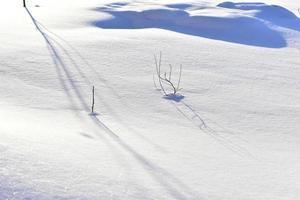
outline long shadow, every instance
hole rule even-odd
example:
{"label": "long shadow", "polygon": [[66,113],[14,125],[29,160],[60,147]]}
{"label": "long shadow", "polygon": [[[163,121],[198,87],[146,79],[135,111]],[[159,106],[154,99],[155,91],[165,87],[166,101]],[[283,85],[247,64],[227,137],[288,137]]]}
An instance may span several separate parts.
{"label": "long shadow", "polygon": [[[121,98],[117,91],[108,83],[107,84],[107,80],[103,78],[100,74],[84,57],[76,48],[63,38],[55,33],[49,30],[49,29],[39,22],[37,23],[45,30],[61,41],[71,49],[82,62],[82,64],[92,70],[95,75],[96,73],[98,80],[99,80],[108,88],[109,88],[114,95],[118,98],[120,99]],[[64,45],[60,44],[56,39],[56,42],[64,51],[70,60],[73,60],[71,55],[68,52],[63,46]],[[86,81],[89,82],[90,84],[90,81]],[[78,65],[77,63],[76,65]]]}
{"label": "long shadow", "polygon": [[[82,62],[82,64],[92,70],[94,74],[96,74],[98,79],[113,93],[116,98],[121,99],[121,98],[116,90],[102,77],[94,67],[90,65],[88,61],[81,55],[81,53],[68,42],[64,39],[55,33],[51,31],[40,22],[36,20],[36,22],[39,26],[40,27],[44,29],[43,33],[45,34],[45,31],[47,31],[48,35],[47,39],[51,41],[58,46],[63,53],[67,57],[78,72],[82,79],[84,79],[85,83],[89,85],[93,85],[92,84],[81,69],[80,68],[80,64],[77,63],[77,62],[72,56],[66,48],[57,40],[61,41],[71,49],[71,51],[75,53]],[[99,96],[97,92],[96,94],[97,100],[99,100],[104,106],[110,110],[110,111],[118,121],[120,123],[129,131],[137,136],[151,145],[157,150],[161,151],[162,152],[166,152],[166,150],[161,146],[153,142],[135,130],[129,127],[116,112],[113,112],[114,109],[106,103],[103,99],[103,97]],[[97,120],[92,120],[96,123],[104,124],[101,121]],[[54,37],[50,37],[49,34],[53,35]],[[55,37],[59,40],[54,39],[54,38]]]}
{"label": "long shadow", "polygon": [[96,115],[91,115],[92,119],[97,122],[96,124],[106,132],[108,136],[128,153],[141,165],[144,170],[148,172],[151,177],[155,180],[171,195],[173,199],[184,200],[188,200],[193,199],[198,200],[202,199],[199,194],[195,192],[180,180],[174,176],[166,170],[158,166],[136,151],[123,140],[118,135],[102,122],[98,119]]}
{"label": "long shadow", "polygon": [[[77,71],[81,78],[87,85],[91,86],[93,85],[88,78],[81,69],[80,64],[73,57],[69,52],[59,40],[63,42],[67,46],[80,58],[82,66],[87,67],[93,71],[93,73],[97,75],[98,80],[100,80],[118,99],[122,99],[117,92],[98,72],[94,67],[90,65],[86,59],[68,42],[58,35],[54,33],[41,23],[34,18],[27,8],[26,9],[32,20],[36,28],[40,33],[43,37],[46,43],[58,73],[60,82],[64,87],[64,89],[73,105],[75,105],[75,101],[72,97],[72,95],[67,88],[67,83],[70,82],[72,87],[75,91],[75,95],[79,100],[85,111],[89,110],[87,103],[84,100],[80,91],[73,82],[70,78],[71,78],[70,72],[68,70],[67,66],[59,53],[58,48],[69,61],[70,61],[71,67]],[[96,93],[97,101],[100,101],[103,106],[108,109],[113,116],[127,129],[132,133],[133,133],[137,136],[151,145],[157,150],[161,152],[167,152],[164,148],[154,143],[150,140],[138,132],[134,130],[125,124],[120,116],[116,113],[112,107],[103,100],[104,98],[98,95],[97,91]],[[99,120],[94,120],[92,121],[103,127],[105,124]],[[65,72],[67,80],[67,82],[64,81],[63,76],[64,75],[61,71]]]}
{"label": "long shadow", "polygon": [[[75,91],[76,95],[79,99],[82,105],[85,109],[87,111],[89,110],[88,106],[84,99],[83,98],[81,93],[77,87],[72,79],[71,75],[67,68],[67,67],[55,45],[57,45],[64,54],[70,61],[81,77],[87,84],[92,85],[91,83],[80,68],[80,67],[77,63],[72,57],[62,44],[61,44],[56,40],[48,34],[46,32],[46,31],[49,33],[53,35],[66,43],[68,43],[66,41],[56,34],[50,31],[41,23],[35,19],[28,9],[27,7],[26,10],[31,18],[33,23],[38,31],[43,37],[46,43],[58,73],[60,82],[61,82],[65,91],[70,99],[70,101],[74,101],[68,89],[62,74],[61,71],[65,72],[66,77],[66,81],[69,82]],[[84,64],[87,64],[86,60]],[[95,73],[95,71],[97,70],[93,69]],[[98,99],[103,99],[99,97]],[[80,57],[82,57],[79,53]],[[70,46],[70,44],[67,45]],[[104,105],[107,106],[109,105]]]}
{"label": "long shadow", "polygon": [[[242,157],[247,156],[248,156],[255,159],[253,155],[244,148],[234,143],[230,140],[224,136],[220,134],[220,131],[217,131],[207,125],[206,120],[194,109],[188,104],[182,100],[186,97],[180,94],[175,94],[177,95],[168,95],[163,97],[164,99],[169,100],[180,114],[184,116],[187,120],[191,122],[201,130],[227,149],[238,155]],[[161,90],[156,86],[155,81],[154,83],[156,90],[161,92]],[[228,131],[223,131],[224,133],[228,133]],[[212,120],[208,120],[211,121],[212,123]],[[216,124],[218,123],[213,122]],[[221,127],[220,125],[217,126]]]}
{"label": "long shadow", "polygon": [[[160,167],[159,167],[134,150],[134,149],[127,144],[115,133],[103,122],[95,115],[90,115],[90,117],[94,123],[96,125],[107,133],[114,142],[115,142],[138,161],[145,170],[175,199],[181,199],[179,200],[188,199],[199,199],[199,196],[178,179]],[[37,29],[43,37],[52,56],[53,61],[58,71],[59,72],[63,71],[65,76],[69,79],[68,82],[74,88],[76,97],[79,99],[83,107],[88,110],[87,104],[82,97],[80,92],[73,83],[70,75],[66,65],[60,55],[54,44],[55,43],[61,47],[58,42],[44,32],[40,27],[39,22],[35,20],[35,19],[26,7],[26,10],[31,18],[33,23]],[[64,81],[62,73],[59,73],[59,77],[62,84],[67,93],[72,101],[72,95],[68,92],[66,84]],[[68,52],[65,49],[62,50],[66,53]],[[74,66],[75,61],[71,60]]]}
{"label": "long shadow", "polygon": [[[220,131],[215,130],[209,126],[206,122],[206,119],[205,119],[195,110],[188,104],[186,103],[182,100],[182,101],[175,103],[177,101],[171,101],[171,102],[179,113],[185,117],[185,118],[196,126],[204,133],[208,135],[217,142],[221,145],[235,154],[241,157],[249,157],[256,160],[256,159],[249,151],[237,144],[232,141],[220,133]],[[224,131],[222,132],[226,132],[228,131]]]}
{"label": "long shadow", "polygon": [[121,5],[109,4],[106,6],[97,8],[96,11],[98,11],[110,14],[112,18],[92,22],[93,25],[101,28],[110,29],[134,29],[157,28],[164,29],[181,33],[191,35],[246,45],[273,48],[281,48],[287,45],[286,41],[282,33],[272,29],[262,20],[259,18],[244,16],[227,17],[209,16],[192,16],[185,9],[189,7],[189,4],[179,5],[176,4],[167,6],[172,9],[163,8],[159,9],[151,9],[140,11],[134,11],[129,9],[131,8],[126,9],[126,5]]}
{"label": "long shadow", "polygon": [[82,95],[78,88],[73,80],[72,76],[58,50],[53,43],[54,39],[49,36],[48,34],[43,31],[39,25],[39,22],[35,19],[31,13],[28,8],[25,8],[33,23],[37,30],[41,35],[45,41],[47,45],[47,47],[50,53],[58,75],[59,79],[60,82],[70,101],[73,105],[74,106],[75,106],[75,102],[70,91],[69,92],[68,85],[69,85],[74,92],[77,100],[78,100],[84,110],[88,112],[89,108]]}

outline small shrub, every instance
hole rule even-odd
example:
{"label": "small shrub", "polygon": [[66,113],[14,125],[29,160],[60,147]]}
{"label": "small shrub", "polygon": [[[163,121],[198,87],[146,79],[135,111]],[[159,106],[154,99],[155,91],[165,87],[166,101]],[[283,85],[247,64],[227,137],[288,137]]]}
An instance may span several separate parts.
{"label": "small shrub", "polygon": [[[166,72],[162,72],[162,62],[161,64],[162,58],[162,53],[160,52],[158,59],[156,55],[154,55],[155,66],[156,74],[159,84],[160,89],[161,89],[166,96],[175,95],[181,90],[180,86],[182,71],[182,65],[180,65],[179,73],[178,78],[175,82],[172,76],[173,76],[173,67],[170,63],[169,66],[169,70]],[[157,84],[156,84],[154,76],[153,75],[153,80],[156,88],[157,88]]]}

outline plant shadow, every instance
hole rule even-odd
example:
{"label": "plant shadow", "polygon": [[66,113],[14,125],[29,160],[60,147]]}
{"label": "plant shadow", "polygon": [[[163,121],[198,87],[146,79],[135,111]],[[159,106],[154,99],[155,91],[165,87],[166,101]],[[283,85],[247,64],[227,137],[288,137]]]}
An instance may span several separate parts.
{"label": "plant shadow", "polygon": [[93,112],[89,113],[89,116],[93,117],[93,116],[97,117],[96,116],[100,115],[100,114],[96,112]]}
{"label": "plant shadow", "polygon": [[169,95],[164,95],[163,97],[164,99],[173,101],[178,102],[182,101],[182,100],[186,97],[180,94],[167,94]]}

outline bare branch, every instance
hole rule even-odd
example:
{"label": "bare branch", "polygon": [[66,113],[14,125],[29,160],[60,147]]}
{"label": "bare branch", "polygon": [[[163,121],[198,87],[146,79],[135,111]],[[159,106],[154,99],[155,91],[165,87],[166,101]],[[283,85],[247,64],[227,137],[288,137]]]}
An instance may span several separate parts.
{"label": "bare branch", "polygon": [[158,89],[155,79],[155,75],[153,73],[153,80],[154,86],[157,90]]}
{"label": "bare branch", "polygon": [[179,77],[177,85],[177,91],[182,90],[178,87],[180,87],[181,78],[182,72],[182,65],[181,63],[180,68]]}
{"label": "bare branch", "polygon": [[156,55],[154,55],[155,62],[157,75],[159,80],[160,87],[164,93],[166,96],[167,94],[165,90],[161,81],[161,77],[160,73],[161,75],[160,69],[161,71],[161,58],[162,56],[160,51],[159,62],[157,59]]}
{"label": "bare branch", "polygon": [[169,72],[169,79],[171,82],[172,72],[172,66],[173,65],[169,64],[170,71]]}
{"label": "bare branch", "polygon": [[[180,65],[179,78],[178,77],[177,88],[172,81],[172,78],[173,68],[171,64],[169,64],[169,72],[164,72],[162,75],[161,69],[162,55],[160,51],[159,58],[158,60],[156,55],[154,55],[154,56],[156,71],[160,86],[161,89],[164,93],[167,96],[171,94],[175,95],[181,88],[179,88],[180,86],[182,71],[182,65]],[[165,85],[167,85],[171,87],[173,91],[173,92],[169,94],[166,92]],[[155,87],[157,87],[156,84],[154,77],[154,75],[153,74],[153,79]]]}

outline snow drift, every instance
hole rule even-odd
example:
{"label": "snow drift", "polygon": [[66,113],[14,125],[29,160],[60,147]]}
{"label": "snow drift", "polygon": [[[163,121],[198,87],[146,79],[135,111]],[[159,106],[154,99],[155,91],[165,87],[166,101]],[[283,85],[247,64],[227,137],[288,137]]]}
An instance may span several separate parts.
{"label": "snow drift", "polygon": [[[248,45],[276,48],[285,47],[286,43],[283,33],[271,27],[270,24],[278,26],[282,26],[299,31],[300,20],[291,12],[283,7],[264,4],[265,3],[239,3],[225,2],[217,5],[215,9],[221,9],[226,8],[229,14],[226,17],[222,16],[208,16],[200,12],[212,7],[196,6],[192,4],[170,4],[166,5],[162,8],[151,8],[140,11],[136,9],[135,4],[125,3],[114,3],[95,9],[98,11],[108,13],[110,17],[93,23],[94,25],[102,28],[115,29],[131,29],[154,28],[158,28],[201,37]],[[246,10],[251,13],[230,14],[232,9]],[[255,15],[251,14],[255,11]]]}

